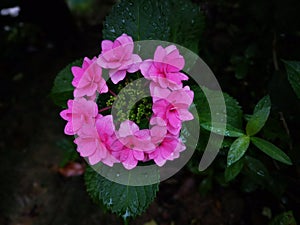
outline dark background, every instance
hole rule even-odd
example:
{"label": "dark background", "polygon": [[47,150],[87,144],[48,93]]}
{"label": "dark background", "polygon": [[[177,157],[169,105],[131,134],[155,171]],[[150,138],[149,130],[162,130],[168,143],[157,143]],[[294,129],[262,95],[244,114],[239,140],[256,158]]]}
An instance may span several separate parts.
{"label": "dark background", "polygon": [[[0,9],[19,6],[21,10],[17,17],[0,15],[0,82],[0,121],[1,131],[0,148],[1,152],[0,167],[0,224],[37,224],[42,225],[83,224],[122,224],[118,217],[105,212],[91,202],[85,190],[83,176],[65,177],[58,172],[60,163],[64,156],[63,150],[57,146],[57,142],[65,137],[63,133],[64,122],[59,116],[60,109],[53,104],[49,95],[56,74],[69,63],[84,56],[93,57],[100,53],[102,23],[104,18],[109,12],[114,2],[110,0],[94,1],[75,0],[66,2],[61,0],[44,1],[32,0],[21,1],[15,0],[1,0]],[[288,194],[278,201],[269,192],[262,190],[250,193],[243,192],[234,186],[225,187],[215,184],[206,195],[199,191],[201,177],[184,170],[167,181],[161,184],[157,199],[144,214],[137,219],[134,224],[143,224],[153,219],[159,224],[199,224],[267,224],[269,220],[267,212],[271,211],[273,216],[285,210],[293,210],[299,221],[299,173],[299,104],[286,78],[285,70],[281,59],[290,60],[300,60],[300,2],[296,0],[274,1],[215,0],[211,1],[195,1],[204,11],[206,26],[203,37],[199,37],[200,45],[200,55],[215,73],[223,89],[239,101],[245,113],[251,113],[256,102],[268,92],[271,96],[273,109],[282,112],[290,130],[291,137],[294,141],[293,158],[297,164],[291,170],[293,185],[288,187]]]}

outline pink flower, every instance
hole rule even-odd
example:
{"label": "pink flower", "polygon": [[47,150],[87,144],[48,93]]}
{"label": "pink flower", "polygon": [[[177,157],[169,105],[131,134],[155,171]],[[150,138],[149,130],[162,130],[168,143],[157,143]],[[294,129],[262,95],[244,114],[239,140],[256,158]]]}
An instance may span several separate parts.
{"label": "pink flower", "polygon": [[151,140],[154,145],[155,143],[155,146],[159,145],[159,143],[163,141],[167,134],[167,126],[166,121],[161,118],[157,117],[152,117],[150,121],[150,125],[152,125],[151,129],[150,130]]}
{"label": "pink flower", "polygon": [[103,117],[101,115],[97,117],[96,126],[88,125],[84,126],[78,133],[78,137],[74,141],[77,145],[77,150],[82,157],[88,157],[90,164],[93,165],[101,161],[105,164],[109,166],[113,166],[113,164],[119,161],[114,158],[111,154],[110,145],[114,141],[115,137],[114,125],[113,124],[111,115]]}
{"label": "pink flower", "polygon": [[166,97],[158,100],[154,102],[152,108],[154,115],[161,118],[165,120],[167,124],[167,128],[170,133],[176,135],[180,132],[182,121],[193,120],[193,115],[187,110],[191,104],[193,100],[193,91],[190,90],[188,86],[183,88],[172,92]]}
{"label": "pink flower", "polygon": [[171,92],[171,90],[167,88],[162,88],[159,84],[155,82],[151,82],[149,86],[150,92],[150,93],[152,97],[153,102],[158,101],[156,100],[167,98]]}
{"label": "pink flower", "polygon": [[167,134],[164,138],[158,145],[155,150],[149,153],[148,155],[149,159],[153,159],[155,163],[159,166],[163,166],[166,162],[168,160],[174,160],[174,159],[179,157],[179,153],[184,150],[185,150],[185,146],[182,143],[179,137],[169,134]]}
{"label": "pink flower", "polygon": [[127,169],[131,169],[135,167],[139,161],[145,161],[145,152],[152,150],[156,147],[151,141],[151,137],[149,131],[150,130],[139,130],[139,127],[132,121],[127,120],[121,123],[120,128],[117,133],[118,140],[112,144],[112,153],[118,160],[122,162],[123,166]]}
{"label": "pink flower", "polygon": [[89,57],[85,57],[82,64],[82,67],[74,66],[71,69],[71,70],[73,74],[74,78],[72,82],[72,85],[75,87],[77,87],[84,73],[90,65],[94,63],[95,62],[97,58],[95,57],[92,59],[87,58]]}
{"label": "pink flower", "polygon": [[139,65],[142,60],[137,54],[133,54],[134,45],[131,37],[125,34],[124,34],[119,37],[113,42],[109,40],[104,40],[101,45],[102,47],[102,52],[99,56],[97,62],[100,66],[106,69],[109,69],[109,74],[112,81],[115,84],[124,79],[126,75],[126,71],[133,73],[139,70]]}
{"label": "pink flower", "polygon": [[64,120],[68,121],[66,125],[64,130],[65,134],[69,135],[73,135],[77,133],[85,124],[89,124],[92,125],[95,123],[95,119],[98,114],[98,109],[97,104],[93,101],[89,101],[84,98],[81,98],[73,100],[68,100],[67,105],[68,105],[68,109],[64,110],[60,113],[60,115]]}
{"label": "pink flower", "polygon": [[102,76],[102,68],[98,66],[98,64],[94,62],[94,63],[90,64],[88,68],[86,68],[86,69],[81,76],[81,80],[77,81],[78,80],[80,76],[75,77],[75,81],[73,82],[77,85],[74,91],[74,98],[86,96],[93,98],[94,98],[97,90],[100,93],[104,93],[108,92],[108,88],[105,81]]}
{"label": "pink flower", "polygon": [[179,52],[175,45],[170,45],[164,49],[162,46],[158,46],[154,54],[154,60],[150,59],[146,60],[140,65],[140,69],[145,78],[153,81],[158,83],[163,88],[169,88],[173,90],[178,89],[182,87],[182,80],[188,80],[188,77],[184,74],[179,71],[183,69],[185,62],[183,56],[179,54]]}
{"label": "pink flower", "polygon": [[172,160],[179,157],[179,152],[184,151],[185,147],[182,143],[179,137],[179,135],[173,135],[169,133],[167,133],[166,122],[162,118],[156,117],[152,117],[150,121],[150,125],[155,125],[150,129],[151,139],[154,144],[155,144],[156,148],[148,153],[148,159],[153,159],[155,163],[159,166],[163,166],[166,162],[168,160]]}

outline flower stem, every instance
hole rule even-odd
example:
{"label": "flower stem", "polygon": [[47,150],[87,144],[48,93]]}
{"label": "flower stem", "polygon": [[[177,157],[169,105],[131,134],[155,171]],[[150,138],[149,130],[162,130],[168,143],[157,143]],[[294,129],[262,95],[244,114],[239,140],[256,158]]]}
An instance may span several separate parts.
{"label": "flower stem", "polygon": [[112,108],[112,106],[108,106],[106,107],[105,107],[99,110],[98,112],[100,113],[104,111],[108,110]]}
{"label": "flower stem", "polygon": [[108,91],[115,97],[118,96],[111,90]]}

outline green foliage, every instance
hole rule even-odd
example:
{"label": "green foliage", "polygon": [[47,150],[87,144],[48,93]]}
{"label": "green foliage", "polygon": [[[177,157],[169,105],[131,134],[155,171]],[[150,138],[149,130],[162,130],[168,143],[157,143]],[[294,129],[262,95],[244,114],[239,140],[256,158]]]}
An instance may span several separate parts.
{"label": "green foliage", "polygon": [[113,40],[124,33],[131,35],[134,41],[147,40],[160,40],[174,42],[192,50],[198,54],[199,37],[200,39],[204,26],[204,19],[199,7],[189,1],[183,0],[178,1],[172,0],[165,1],[161,0],[148,1],[146,0],[122,0],[112,8],[112,10],[104,22],[103,37],[105,39]]}
{"label": "green foliage", "polygon": [[104,23],[103,36],[104,39],[114,40],[115,39],[122,34],[125,33],[131,36],[134,41],[147,40],[168,40],[170,31],[168,24],[167,13],[165,9],[166,5],[165,1],[161,0],[148,1],[146,0],[122,0],[112,8],[112,10],[106,18]]}
{"label": "green foliage", "polygon": [[242,128],[242,124],[243,112],[237,100],[228,94],[226,93],[224,93],[224,97],[226,106],[226,112],[227,118],[226,116],[227,121],[227,127],[229,127],[228,125],[229,125],[238,129],[240,129]]}
{"label": "green foliage", "polygon": [[166,1],[167,5],[168,15],[170,30],[170,36],[169,41],[172,42],[177,43],[197,53],[198,53],[198,48],[199,42],[201,38],[204,25],[204,18],[202,13],[200,10],[199,6],[195,4],[190,1],[182,0],[169,0],[171,1]]}
{"label": "green foliage", "polygon": [[300,97],[300,62],[298,61],[284,61],[286,69],[288,75],[288,79],[295,92],[299,99]]}
{"label": "green foliage", "polygon": [[[219,104],[219,91],[210,90],[204,87],[198,87],[192,86],[192,90],[194,91],[194,100],[199,116],[200,125],[205,124],[203,128],[210,130],[211,117],[211,113],[209,104],[203,90],[208,94],[211,101],[215,104]],[[223,109],[218,112],[226,116],[226,126],[233,132],[239,132],[239,130],[242,126],[242,112],[241,108],[236,100],[232,97],[226,93],[221,93],[223,94],[226,107],[226,109]]]}
{"label": "green foliage", "polygon": [[244,166],[244,161],[245,160],[241,159],[239,160],[227,167],[226,166],[225,173],[225,181],[228,182],[234,179],[242,170]]}
{"label": "green foliage", "polygon": [[82,60],[80,59],[75,61],[68,65],[59,72],[54,81],[54,85],[51,91],[51,97],[54,103],[59,106],[65,108],[66,108],[67,100],[72,99],[73,97],[73,92],[74,88],[72,85],[73,75],[71,71],[71,67],[76,66],[80,66],[81,68]]}
{"label": "green foliage", "polygon": [[[259,187],[266,188],[274,193],[283,193],[284,185],[280,186],[269,171],[273,171],[267,162],[268,158],[261,155],[251,147],[256,147],[272,158],[288,165],[292,165],[292,160],[280,149],[273,144],[265,140],[276,141],[282,147],[282,142],[285,131],[279,126],[274,130],[268,129],[274,125],[268,124],[271,105],[271,101],[268,95],[261,99],[256,105],[252,115],[244,115],[242,110],[237,100],[226,93],[223,93],[226,109],[220,109],[219,113],[226,117],[226,121],[219,121],[212,124],[211,118],[212,114],[204,90],[214,104],[220,105],[219,92],[199,87],[191,87],[195,94],[194,103],[199,115],[199,122],[201,126],[201,136],[196,149],[201,150],[206,146],[210,132],[225,136],[219,156],[200,185],[200,190],[203,195],[211,190],[216,179],[219,184],[241,179],[241,188],[246,191],[252,191]],[[113,7],[111,12],[105,19],[103,31],[103,39],[113,40],[124,33],[132,36],[134,41],[154,39],[174,42],[188,48],[197,53],[204,25],[204,19],[198,5],[186,0],[156,0],[152,1],[142,0],[121,0]],[[158,185],[137,187],[122,185],[110,181],[88,168],[85,175],[87,190],[92,198],[97,202],[104,204],[108,209],[124,218],[137,216],[143,212],[153,200],[158,189]],[[227,64],[232,64],[227,69],[240,81],[245,79],[245,83],[234,83],[238,84],[245,84],[245,90],[229,82],[233,96],[245,96],[247,100],[254,100],[258,95],[255,90],[249,91],[249,77],[253,78],[258,90],[270,78],[270,74],[265,75],[260,69],[252,71],[255,64],[255,60],[259,59],[259,66],[270,68],[268,60],[259,58],[261,54],[260,46],[269,46],[272,40],[267,43],[249,43],[241,49],[230,49],[228,55],[216,54],[211,57],[211,61],[218,61],[218,57],[220,57],[222,67]],[[68,99],[72,97],[73,88],[71,82],[73,78],[70,68],[74,65],[80,66],[81,60],[69,65],[60,72],[55,80],[51,95],[55,103],[60,106],[65,107]],[[296,94],[300,99],[300,62],[294,61],[285,61],[286,69],[290,83]],[[140,119],[145,115],[145,109],[137,105],[134,112],[130,115],[132,120],[136,119],[140,126],[145,122]],[[183,125],[181,135],[182,139],[196,140],[190,126]],[[288,212],[276,217],[270,225],[284,224],[285,218],[291,218],[292,213]],[[228,29],[231,37],[243,35],[237,26],[231,23]],[[201,174],[196,166],[199,165],[194,162],[189,164],[193,172]],[[109,106],[116,99],[109,99],[103,102]],[[252,107],[253,103],[249,101],[246,106]],[[221,168],[221,175],[214,171]],[[196,151],[194,156],[202,154],[200,151]],[[230,62],[224,62],[224,58],[231,59]],[[260,32],[253,28],[255,35]],[[253,136],[258,134],[265,139]],[[243,118],[247,119],[244,127]],[[214,43],[222,51],[218,44]],[[189,147],[189,141],[185,144]],[[119,101],[124,105],[124,101]],[[281,129],[278,133],[276,129]]]}
{"label": "green foliage", "polygon": [[254,183],[254,185],[259,185],[263,187],[266,186],[266,185],[270,179],[270,175],[268,170],[264,164],[260,160],[250,156],[245,156],[245,162],[246,168],[245,172],[247,180],[248,179],[252,181],[249,183]]}
{"label": "green foliage", "polygon": [[72,140],[65,138],[66,139],[62,139],[58,141],[57,142],[57,146],[61,149],[63,150],[63,158],[61,162],[60,163],[60,167],[64,167],[68,162],[77,160],[78,158],[79,160],[79,155]]}
{"label": "green foliage", "polygon": [[229,166],[236,162],[244,155],[248,148],[250,143],[250,137],[248,136],[241,136],[234,141],[230,147],[227,158],[227,166]]}
{"label": "green foliage", "polygon": [[225,128],[226,129],[223,129],[222,124],[218,123],[214,123],[215,126],[214,126],[210,123],[209,122],[205,122],[200,124],[203,129],[213,132],[217,134],[226,136],[231,137],[239,137],[245,134],[240,130],[233,127],[227,124]]}
{"label": "green foliage", "polygon": [[265,97],[261,99],[255,107],[253,115],[251,117],[248,122],[246,126],[246,131],[247,135],[251,136],[254,135],[260,131],[266,122],[269,116],[271,105],[270,97],[269,96],[265,96]]}
{"label": "green foliage", "polygon": [[297,225],[297,223],[295,219],[292,211],[286,211],[288,212],[284,212],[278,215],[273,219],[272,220],[269,224],[270,225]]}
{"label": "green foliage", "polygon": [[251,141],[255,146],[268,155],[274,159],[279,161],[288,165],[292,165],[291,159],[280,149],[271,143],[260,138],[256,137],[251,137]]}
{"label": "green foliage", "polygon": [[154,199],[159,187],[158,183],[156,184],[145,186],[129,186],[116,183],[109,180],[103,177],[99,174],[89,167],[86,171],[85,176],[85,180],[87,191],[91,197],[95,202],[101,202],[109,209],[114,213],[118,215],[123,217],[124,220],[126,220],[130,217],[135,217],[139,215],[145,211],[149,205]]}

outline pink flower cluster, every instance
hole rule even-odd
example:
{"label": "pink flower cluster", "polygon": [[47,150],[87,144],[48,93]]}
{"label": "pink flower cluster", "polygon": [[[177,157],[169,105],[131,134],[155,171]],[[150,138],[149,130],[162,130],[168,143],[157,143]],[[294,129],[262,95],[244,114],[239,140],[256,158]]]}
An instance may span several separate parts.
{"label": "pink flower cluster", "polygon": [[[102,51],[100,55],[92,59],[84,58],[82,67],[73,66],[71,70],[74,76],[72,83],[74,87],[74,100],[69,100],[67,104],[68,108],[59,113],[63,119],[67,121],[64,132],[68,135],[76,135],[75,142],[77,146],[77,150],[82,157],[87,157],[91,165],[101,162],[111,167],[115,163],[122,163],[126,169],[131,169],[137,166],[138,162],[143,162],[152,160],[159,166],[163,166],[167,160],[173,160],[179,157],[180,152],[186,149],[180,138],[180,132],[183,121],[192,120],[193,116],[188,110],[193,101],[193,93],[188,86],[183,86],[183,81],[189,78],[180,71],[184,68],[185,61],[174,44],[164,48],[158,45],[153,58],[142,61],[139,55],[133,54],[134,46],[132,38],[124,33],[113,42],[108,40],[102,41]],[[126,120],[121,123],[119,129],[115,127],[112,115],[104,116],[100,114],[95,100],[98,94],[106,93],[109,89],[102,75],[102,69],[107,69],[113,83],[116,84],[124,79],[127,73],[133,73],[140,70],[143,76],[150,81],[149,87],[153,102],[152,109],[153,113],[149,123],[151,128],[147,129],[140,129],[138,125],[132,121]]]}

